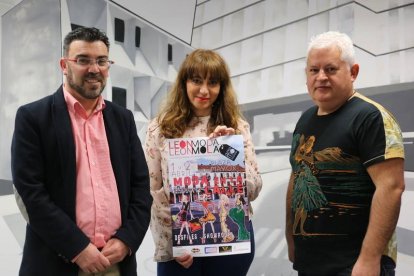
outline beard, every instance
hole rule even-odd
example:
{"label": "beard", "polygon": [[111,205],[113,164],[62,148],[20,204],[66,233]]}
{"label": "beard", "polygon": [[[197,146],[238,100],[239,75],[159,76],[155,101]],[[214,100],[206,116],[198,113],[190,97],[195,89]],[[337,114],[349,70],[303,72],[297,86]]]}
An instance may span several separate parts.
{"label": "beard", "polygon": [[103,91],[106,85],[106,81],[103,76],[99,73],[89,73],[84,76],[77,81],[74,80],[72,71],[68,69],[68,73],[66,77],[67,81],[67,84],[81,96],[86,99],[95,99],[99,97]]}

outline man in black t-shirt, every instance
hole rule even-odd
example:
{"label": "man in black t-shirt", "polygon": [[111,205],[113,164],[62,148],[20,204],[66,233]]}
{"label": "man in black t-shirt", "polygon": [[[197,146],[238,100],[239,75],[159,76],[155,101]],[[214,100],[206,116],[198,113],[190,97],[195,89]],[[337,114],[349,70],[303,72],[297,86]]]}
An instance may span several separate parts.
{"label": "man in black t-shirt", "polygon": [[314,37],[309,44],[306,69],[308,91],[315,105],[303,113],[296,126],[293,137],[290,159],[292,170],[287,194],[286,223],[286,236],[288,244],[289,257],[300,276],[313,275],[395,275],[396,239],[394,234],[400,208],[402,193],[404,189],[404,153],[401,130],[392,114],[379,104],[363,96],[354,90],[353,85],[359,71],[359,65],[355,63],[352,41],[347,35],[336,32],[327,32]]}

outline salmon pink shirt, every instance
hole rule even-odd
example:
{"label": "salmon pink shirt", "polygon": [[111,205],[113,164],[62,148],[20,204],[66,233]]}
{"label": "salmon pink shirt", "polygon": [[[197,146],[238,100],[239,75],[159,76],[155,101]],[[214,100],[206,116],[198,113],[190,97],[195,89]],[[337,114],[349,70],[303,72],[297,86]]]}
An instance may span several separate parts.
{"label": "salmon pink shirt", "polygon": [[76,167],[77,171],[76,184],[76,222],[78,226],[89,238],[91,242],[98,248],[104,247],[107,242],[121,226],[121,217],[120,206],[116,182],[110,159],[110,155],[102,111],[105,107],[104,99],[100,95],[95,111],[88,117],[86,111],[82,106],[69,92],[64,89],[64,95],[71,120],[76,150]]}

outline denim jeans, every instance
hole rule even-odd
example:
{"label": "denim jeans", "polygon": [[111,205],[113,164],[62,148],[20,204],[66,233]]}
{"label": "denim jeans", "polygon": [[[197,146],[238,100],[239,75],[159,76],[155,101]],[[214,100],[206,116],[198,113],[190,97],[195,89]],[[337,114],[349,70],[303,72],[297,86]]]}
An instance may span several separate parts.
{"label": "denim jeans", "polygon": [[[390,257],[386,256],[382,256],[380,266],[381,266],[380,275],[381,276],[395,276],[395,268],[396,266],[394,262]],[[353,266],[352,266],[333,274],[327,275],[323,275],[308,273],[304,273],[300,272],[299,271],[298,276],[351,276],[352,272]]]}

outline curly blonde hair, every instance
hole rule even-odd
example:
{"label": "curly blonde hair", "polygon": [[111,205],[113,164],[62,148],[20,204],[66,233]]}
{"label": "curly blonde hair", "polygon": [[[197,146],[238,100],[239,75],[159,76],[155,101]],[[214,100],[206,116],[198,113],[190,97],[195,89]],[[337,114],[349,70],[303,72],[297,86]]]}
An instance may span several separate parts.
{"label": "curly blonde hair", "polygon": [[232,85],[229,72],[228,67],[223,58],[217,53],[211,50],[201,49],[196,49],[186,57],[180,67],[176,80],[168,94],[166,101],[161,109],[157,118],[161,134],[167,138],[177,138],[182,137],[191,120],[195,115],[187,95],[186,84],[187,80],[197,76],[204,78],[208,75],[210,79],[218,80],[220,84],[219,94],[213,105],[208,126],[207,133],[210,134],[216,126],[223,125],[234,128],[237,133],[238,121],[243,118],[239,108],[236,95]]}

